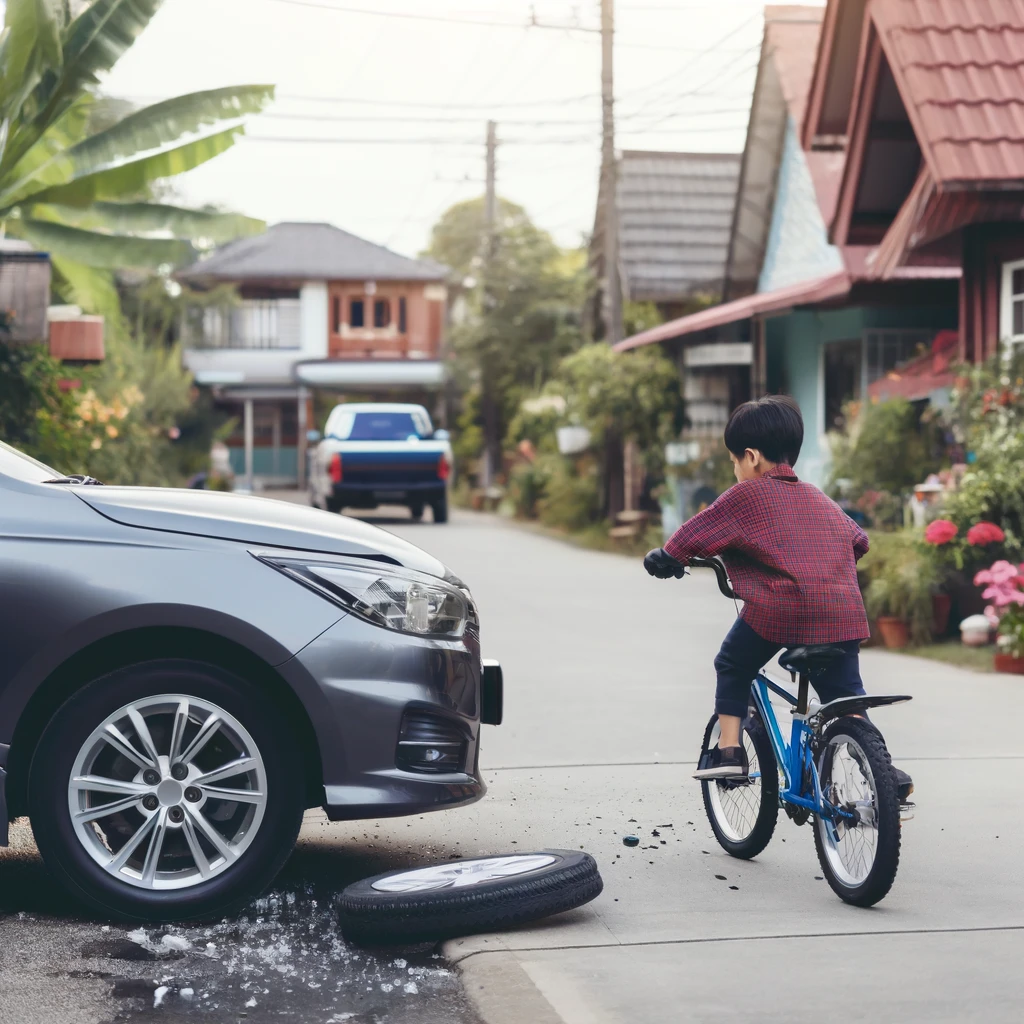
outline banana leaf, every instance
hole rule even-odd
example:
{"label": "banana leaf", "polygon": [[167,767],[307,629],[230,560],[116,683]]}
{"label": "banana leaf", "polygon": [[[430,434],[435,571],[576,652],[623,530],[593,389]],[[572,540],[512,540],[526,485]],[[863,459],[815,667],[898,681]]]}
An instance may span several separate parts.
{"label": "banana leaf", "polygon": [[265,222],[238,214],[204,210],[194,210],[164,204],[141,202],[121,203],[100,201],[83,208],[53,205],[32,206],[26,213],[29,217],[85,229],[117,234],[167,234],[180,239],[207,239],[216,244],[247,235],[258,234],[265,230]]}
{"label": "banana leaf", "polygon": [[121,269],[151,269],[166,265],[176,266],[192,261],[196,252],[188,241],[173,239],[151,239],[103,234],[46,221],[22,218],[21,229],[25,237],[40,249],[94,268]]}
{"label": "banana leaf", "polygon": [[34,182],[20,184],[0,194],[0,212],[18,203],[53,203],[84,206],[99,200],[114,200],[138,194],[153,181],[183,173],[202,164],[230,148],[243,129],[240,124],[223,131],[184,143],[172,148],[126,163],[83,176],[55,186],[37,189]]}
{"label": "banana leaf", "polygon": [[3,40],[0,44],[0,119],[6,119],[15,114],[46,71],[60,66],[62,61],[61,33],[63,9],[62,0],[7,0],[6,7]]}
{"label": "banana leaf", "polygon": [[19,127],[11,139],[8,152],[0,168],[13,165],[32,147],[42,134],[75,100],[84,89],[97,83],[101,74],[110,70],[148,24],[163,0],[96,0],[68,25],[63,34],[63,67],[56,61],[26,100]]}
{"label": "banana leaf", "polygon": [[120,315],[120,301],[110,271],[98,269],[67,258],[55,252],[51,252],[51,264],[53,271],[53,291],[64,301],[78,306],[88,313],[114,318]]}

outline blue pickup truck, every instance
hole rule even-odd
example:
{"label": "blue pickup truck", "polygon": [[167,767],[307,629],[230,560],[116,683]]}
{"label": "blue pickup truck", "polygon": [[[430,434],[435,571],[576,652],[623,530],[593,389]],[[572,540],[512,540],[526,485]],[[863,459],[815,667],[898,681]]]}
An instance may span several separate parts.
{"label": "blue pickup truck", "polygon": [[434,429],[427,410],[420,405],[344,403],[336,406],[328,417],[323,436],[312,453],[309,476],[311,504],[334,513],[346,508],[371,509],[383,505],[406,505],[415,521],[422,518],[425,508],[430,506],[434,523],[445,523],[448,517],[448,484],[452,467],[452,454],[447,431]]}

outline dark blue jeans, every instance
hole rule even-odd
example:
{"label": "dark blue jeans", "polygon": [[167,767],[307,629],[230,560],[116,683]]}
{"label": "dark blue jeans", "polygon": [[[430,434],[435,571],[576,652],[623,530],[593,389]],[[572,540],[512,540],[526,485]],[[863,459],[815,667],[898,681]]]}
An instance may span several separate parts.
{"label": "dark blue jeans", "polygon": [[[714,663],[717,674],[715,713],[745,718],[750,702],[751,683],[758,673],[784,646],[764,639],[743,620],[738,618],[724,640]],[[812,674],[810,680],[822,703],[846,696],[861,695],[865,693],[859,669],[859,639],[837,645],[847,649],[847,655],[834,661],[824,668]]]}

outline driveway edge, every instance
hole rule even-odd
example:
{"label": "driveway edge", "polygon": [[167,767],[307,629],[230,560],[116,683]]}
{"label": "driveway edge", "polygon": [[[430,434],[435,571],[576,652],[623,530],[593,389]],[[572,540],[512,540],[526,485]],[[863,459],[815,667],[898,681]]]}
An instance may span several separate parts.
{"label": "driveway edge", "polygon": [[563,1019],[545,998],[525,971],[514,953],[503,950],[490,950],[464,953],[453,941],[442,945],[442,953],[459,972],[467,999],[486,1024],[565,1024]]}

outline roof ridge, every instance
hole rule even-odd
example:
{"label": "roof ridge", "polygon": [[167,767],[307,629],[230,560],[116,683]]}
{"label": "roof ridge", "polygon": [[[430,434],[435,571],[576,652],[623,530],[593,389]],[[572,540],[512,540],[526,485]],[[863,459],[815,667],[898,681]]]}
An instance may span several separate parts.
{"label": "roof ridge", "polygon": [[938,106],[943,107],[966,106],[980,106],[985,105],[1003,107],[1014,105],[1024,106],[1024,97],[990,98],[936,98],[932,97],[918,101],[917,106]]}
{"label": "roof ridge", "polygon": [[955,24],[939,25],[929,24],[910,26],[903,24],[885,26],[885,31],[892,34],[904,33],[909,34],[920,34],[926,32],[935,32],[941,34],[950,34],[957,32],[973,33],[982,31],[994,34],[1006,31],[1017,33],[1024,31],[1024,25],[1007,22],[1002,22],[996,25],[979,22],[970,24]]}

